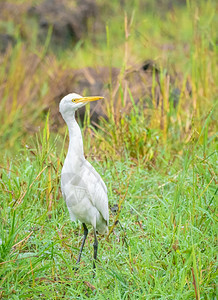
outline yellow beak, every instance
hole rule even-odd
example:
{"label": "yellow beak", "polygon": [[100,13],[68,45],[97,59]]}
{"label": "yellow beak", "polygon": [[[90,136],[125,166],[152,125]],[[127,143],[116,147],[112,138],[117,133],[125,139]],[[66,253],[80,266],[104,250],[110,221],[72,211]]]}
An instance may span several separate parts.
{"label": "yellow beak", "polygon": [[73,99],[72,101],[76,103],[79,103],[90,102],[104,99],[104,97],[96,96],[92,96],[90,97],[84,97],[77,99]]}

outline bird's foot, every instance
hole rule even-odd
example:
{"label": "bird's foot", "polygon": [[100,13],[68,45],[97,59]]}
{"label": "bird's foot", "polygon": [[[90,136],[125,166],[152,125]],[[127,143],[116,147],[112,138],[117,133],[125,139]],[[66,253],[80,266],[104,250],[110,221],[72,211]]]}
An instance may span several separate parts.
{"label": "bird's foot", "polygon": [[73,271],[76,273],[78,271],[78,267],[73,267]]}
{"label": "bird's foot", "polygon": [[77,259],[76,266],[73,267],[73,271],[76,272],[77,272],[79,267],[78,264],[79,266],[79,261]]}

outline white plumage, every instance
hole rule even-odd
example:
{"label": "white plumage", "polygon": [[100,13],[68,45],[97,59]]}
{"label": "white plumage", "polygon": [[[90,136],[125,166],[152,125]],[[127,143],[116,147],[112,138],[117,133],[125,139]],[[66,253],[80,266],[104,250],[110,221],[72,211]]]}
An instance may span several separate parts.
{"label": "white plumage", "polygon": [[94,269],[95,267],[95,261],[97,257],[97,249],[98,245],[96,233],[96,229],[100,234],[107,234],[108,232],[109,215],[108,208],[108,204],[107,189],[105,184],[100,176],[91,164],[85,159],[83,149],[83,143],[81,131],[75,117],[75,111],[89,102],[103,99],[103,97],[83,97],[77,94],[73,93],[64,97],[61,101],[59,106],[59,110],[68,127],[69,133],[69,146],[67,155],[63,167],[61,175],[61,187],[62,193],[67,205],[70,215],[72,221],[80,220],[82,222],[84,229],[84,236],[77,263],[79,263],[84,244],[88,233],[86,225],[92,225],[94,229],[94,234],[95,240],[94,245]]}

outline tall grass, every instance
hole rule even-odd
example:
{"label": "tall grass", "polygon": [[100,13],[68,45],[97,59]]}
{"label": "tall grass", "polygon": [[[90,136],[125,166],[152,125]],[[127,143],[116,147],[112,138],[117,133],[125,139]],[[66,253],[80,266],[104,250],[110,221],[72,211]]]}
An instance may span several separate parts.
{"label": "tall grass", "polygon": [[[197,6],[187,0],[187,7],[170,12],[165,21],[149,14],[145,18],[136,6],[135,13],[114,16],[114,24],[109,20],[105,36],[96,41],[97,57],[90,40],[84,41],[84,47],[74,49],[70,55],[74,55],[74,68],[85,62],[100,63],[108,53],[107,64],[121,67],[119,98],[116,108],[111,105],[107,107],[107,121],[103,119],[94,127],[87,107],[83,130],[85,154],[102,176],[108,188],[109,203],[112,210],[110,214],[110,237],[100,239],[96,278],[92,279],[92,249],[93,237],[90,231],[80,266],[77,272],[73,271],[81,242],[82,230],[79,224],[70,222],[68,212],[61,194],[59,180],[68,141],[65,134],[52,133],[53,115],[46,114],[54,92],[52,82],[53,75],[62,70],[69,62],[65,52],[58,58],[47,52],[48,43],[41,49],[32,49],[20,43],[1,58],[2,62],[0,69],[1,126],[0,205],[0,298],[7,299],[33,298],[54,299],[84,299],[88,297],[92,299],[216,299],[216,209],[217,187],[216,165],[217,119],[215,54],[214,5],[212,1],[202,2]],[[154,91],[157,81],[153,75],[152,98],[148,100],[147,108],[141,100],[136,106],[128,83],[124,84],[122,76],[136,55],[143,60],[148,53],[160,63],[160,96],[158,105]],[[171,78],[173,64],[178,74],[175,84],[181,91],[177,105],[173,104]],[[160,50],[159,43],[177,42],[175,52],[170,53]],[[132,108],[128,114],[123,112],[126,104],[126,94],[130,97]],[[116,29],[122,17],[122,29]]]}
{"label": "tall grass", "polygon": [[118,225],[116,215],[110,215],[110,223],[114,229],[108,240],[101,237],[96,279],[92,279],[92,266],[90,259],[92,252],[92,235],[90,234],[79,270],[75,274],[73,268],[79,248],[82,232],[79,225],[70,223],[66,206],[61,196],[59,184],[60,167],[63,161],[63,150],[56,148],[60,137],[55,142],[50,136],[47,120],[41,137],[38,138],[35,148],[25,150],[6,168],[1,170],[1,252],[1,291],[3,299],[15,295],[19,297],[42,297],[47,298],[70,297],[74,298],[88,296],[93,298],[106,297],[110,299],[116,294],[116,298],[151,298],[160,297],[170,299],[211,298],[215,297],[215,269],[216,221],[215,216],[217,187],[215,168],[216,155],[213,140],[209,139],[203,140],[207,148],[207,156],[202,155],[204,146],[200,141],[213,114],[209,114],[198,139],[187,144],[184,155],[177,158],[175,162],[163,160],[161,156],[156,158],[156,163],[147,168],[141,161],[135,162],[128,157],[122,162],[109,156],[107,160],[93,163],[104,179],[108,187],[110,203],[111,207],[120,203],[119,220]]}

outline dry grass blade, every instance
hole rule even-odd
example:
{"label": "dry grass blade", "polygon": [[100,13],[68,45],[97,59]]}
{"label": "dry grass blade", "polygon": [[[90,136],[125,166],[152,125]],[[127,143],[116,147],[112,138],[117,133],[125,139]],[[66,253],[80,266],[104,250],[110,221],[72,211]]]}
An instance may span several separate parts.
{"label": "dry grass blade", "polygon": [[88,281],[84,281],[84,284],[88,287],[93,291],[96,290],[96,287],[89,282]]}
{"label": "dry grass blade", "polygon": [[5,265],[3,264],[12,263],[10,262],[15,263],[17,261],[28,259],[35,257],[36,258],[39,256],[37,255],[30,255],[32,256],[23,257],[10,260],[2,262],[0,262],[0,265]]}
{"label": "dry grass blade", "polygon": [[129,176],[127,180],[126,188],[125,192],[123,196],[121,194],[120,196],[120,200],[119,200],[117,213],[113,223],[109,230],[109,232],[106,239],[108,240],[110,235],[113,231],[118,222],[122,204],[124,201],[126,197],[128,191],[129,185],[129,184],[133,171],[131,171]]}
{"label": "dry grass blade", "polygon": [[16,247],[24,242],[26,243],[30,237],[33,233],[35,231],[32,231],[28,234],[29,235],[17,243],[13,245],[13,248],[17,248]]}
{"label": "dry grass blade", "polygon": [[[44,171],[48,166],[45,166],[39,173],[30,185],[29,184],[29,188],[30,190],[33,185],[39,178]],[[28,190],[26,190],[14,204],[14,206],[16,209],[18,205],[19,206],[26,194]]]}
{"label": "dry grass blade", "polygon": [[200,299],[200,295],[198,294],[198,290],[197,289],[195,276],[193,266],[191,269],[193,280],[193,284],[195,292],[195,296],[196,300],[199,300]]}

